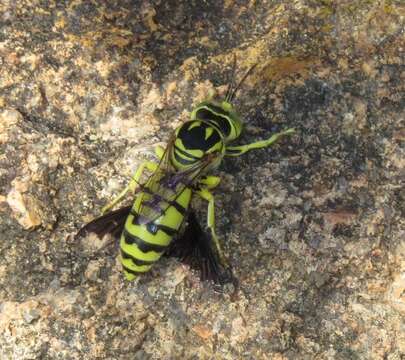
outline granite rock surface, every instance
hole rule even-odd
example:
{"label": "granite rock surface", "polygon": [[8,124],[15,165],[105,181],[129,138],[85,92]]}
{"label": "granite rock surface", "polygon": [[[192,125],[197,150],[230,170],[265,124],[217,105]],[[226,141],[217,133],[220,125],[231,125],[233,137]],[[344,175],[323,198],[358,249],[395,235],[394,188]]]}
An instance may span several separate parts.
{"label": "granite rock surface", "polygon": [[[404,3],[399,0],[193,1],[99,1],[1,0],[0,5],[0,359],[380,359],[397,360],[405,358],[405,291],[404,86],[405,80]],[[153,146],[165,143],[174,129],[188,118],[191,108],[213,91],[224,95],[236,55],[239,78],[253,63],[258,65],[237,96],[236,103],[246,125],[240,144],[269,137],[272,132],[294,126],[296,134],[271,148],[253,151],[239,158],[228,158],[216,172],[223,180],[215,192],[218,233],[241,286],[238,291],[227,287],[219,291],[210,283],[201,282],[197,272],[171,258],[163,258],[147,275],[132,283],[124,281],[117,258],[117,248],[92,236],[78,241],[72,237],[83,224],[100,214],[100,208],[119,192],[142,161],[154,158]],[[194,205],[204,213],[202,201]]]}

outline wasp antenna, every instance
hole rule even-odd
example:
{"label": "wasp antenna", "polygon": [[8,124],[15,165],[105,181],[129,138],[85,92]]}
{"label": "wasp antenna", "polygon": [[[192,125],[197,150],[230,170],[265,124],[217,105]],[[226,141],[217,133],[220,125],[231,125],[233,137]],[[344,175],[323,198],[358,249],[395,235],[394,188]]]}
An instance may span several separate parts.
{"label": "wasp antenna", "polygon": [[231,78],[229,83],[228,86],[227,92],[225,98],[225,100],[227,103],[230,99],[234,83],[235,79],[236,67],[236,54],[234,54],[233,61],[233,63],[231,73]]}
{"label": "wasp antenna", "polygon": [[255,64],[249,68],[249,69],[240,81],[233,91],[229,98],[229,101],[232,101],[236,95],[237,92],[241,86],[254,69],[258,64],[257,62],[256,64]]}

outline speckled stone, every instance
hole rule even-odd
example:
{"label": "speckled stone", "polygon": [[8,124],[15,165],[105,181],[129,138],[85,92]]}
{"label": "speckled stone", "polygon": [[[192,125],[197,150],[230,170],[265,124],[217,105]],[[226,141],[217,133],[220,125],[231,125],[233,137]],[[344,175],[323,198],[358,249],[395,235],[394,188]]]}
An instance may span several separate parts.
{"label": "speckled stone", "polygon": [[[106,2],[40,0],[2,1],[0,10],[0,359],[345,359],[401,359],[405,357],[404,313],[405,309],[404,152],[404,6],[402,0],[368,1],[169,1],[113,0]],[[173,129],[188,118],[191,107],[212,92],[225,94],[236,54],[238,79],[252,64],[259,64],[239,92],[236,103],[246,125],[241,144],[268,137],[271,132],[294,126],[296,134],[270,149],[253,151],[239,158],[228,158],[216,173],[223,179],[216,193],[217,230],[241,287],[236,292],[201,282],[197,272],[173,259],[163,258],[150,273],[130,284],[123,279],[117,257],[117,245],[106,239],[85,238],[77,241],[72,237],[83,224],[98,215],[101,209],[126,183],[142,160],[153,158],[153,145],[166,143]],[[203,213],[204,201],[194,204]]]}

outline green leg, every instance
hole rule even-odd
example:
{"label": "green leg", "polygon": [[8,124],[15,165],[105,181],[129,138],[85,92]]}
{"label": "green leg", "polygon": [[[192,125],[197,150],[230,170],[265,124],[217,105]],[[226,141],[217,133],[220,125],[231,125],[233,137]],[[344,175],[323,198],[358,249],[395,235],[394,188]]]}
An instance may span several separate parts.
{"label": "green leg", "polygon": [[164,148],[159,145],[155,147],[155,153],[157,156],[159,160],[161,160],[164,154],[165,150]]}
{"label": "green leg", "polygon": [[146,167],[149,171],[153,172],[157,170],[158,165],[155,163],[148,161],[146,162],[145,162],[140,165],[131,179],[130,183],[121,191],[117,197],[112,200],[112,201],[102,208],[102,214],[103,214],[110,210],[118,203],[122,201],[128,192],[129,191],[133,192],[134,194],[136,188],[139,184],[139,181],[145,168]]}
{"label": "green leg", "polygon": [[217,92],[213,89],[209,89],[208,92],[207,100],[209,100],[207,101],[211,100],[215,97],[216,93]]}
{"label": "green leg", "polygon": [[205,176],[201,178],[198,183],[204,188],[208,189],[212,189],[218,186],[218,185],[220,181],[220,177],[214,176]]}
{"label": "green leg", "polygon": [[[215,230],[215,216],[214,207],[215,207],[213,194],[206,188],[202,188],[202,189],[196,192],[200,197],[208,201],[207,222],[208,227],[210,230],[212,237],[214,243],[222,264],[227,267],[227,262],[222,251],[219,240],[216,235]],[[214,176],[210,178],[215,178]]]}
{"label": "green leg", "polygon": [[270,146],[280,139],[281,138],[286,135],[289,135],[295,132],[295,129],[291,128],[276,134],[272,135],[269,139],[255,142],[250,144],[237,146],[230,146],[226,148],[226,156],[238,156],[245,153],[251,149],[255,149],[262,148]]}
{"label": "green leg", "polygon": [[[136,171],[127,187],[121,191],[117,197],[112,200],[109,204],[102,208],[102,212],[103,214],[113,208],[117,203],[121,202],[126,195],[129,190],[134,193],[136,188],[139,184],[139,181],[142,175],[145,168],[146,167],[149,171],[153,172],[157,170],[158,164],[148,161],[141,164]],[[165,151],[163,147],[159,146],[155,146],[155,153],[160,160],[163,156]]]}

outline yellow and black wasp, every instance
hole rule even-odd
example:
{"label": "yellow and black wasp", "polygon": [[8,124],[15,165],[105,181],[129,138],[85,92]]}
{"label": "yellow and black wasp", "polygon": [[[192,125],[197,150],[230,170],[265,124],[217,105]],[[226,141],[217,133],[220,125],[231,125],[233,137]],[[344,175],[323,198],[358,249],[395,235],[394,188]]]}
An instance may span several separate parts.
{"label": "yellow and black wasp", "polygon": [[[156,154],[159,159],[158,163],[147,161],[141,164],[133,176],[129,184],[113,201],[102,209],[103,215],[87,224],[79,231],[78,236],[92,231],[101,237],[108,233],[120,236],[120,258],[125,276],[128,280],[132,280],[139,275],[149,271],[153,264],[165,253],[169,252],[183,256],[193,253],[197,256],[200,264],[202,279],[211,279],[217,282],[225,282],[231,279],[229,268],[215,231],[214,198],[211,190],[219,184],[221,178],[209,174],[220,165],[224,157],[241,155],[249,150],[270,146],[282,137],[293,133],[295,129],[290,129],[274,134],[268,139],[244,145],[232,146],[228,145],[241,136],[242,128],[242,121],[232,103],[238,90],[255,66],[250,68],[235,87],[234,81],[236,64],[235,60],[231,80],[225,97],[221,102],[210,98],[197,105],[191,112],[190,120],[179,126],[171,137],[165,149],[157,146]],[[193,195],[197,195],[208,202],[207,221],[209,233],[203,231],[190,207],[190,203]],[[133,205],[110,211],[113,207],[124,199],[129,191],[134,197]],[[152,174],[141,186],[140,181],[145,168]],[[188,223],[183,235],[178,234],[184,221]]]}

